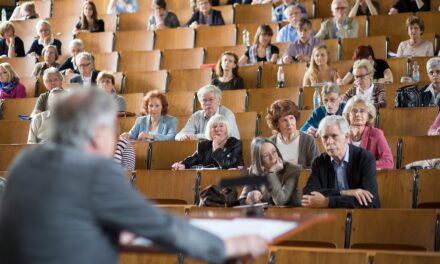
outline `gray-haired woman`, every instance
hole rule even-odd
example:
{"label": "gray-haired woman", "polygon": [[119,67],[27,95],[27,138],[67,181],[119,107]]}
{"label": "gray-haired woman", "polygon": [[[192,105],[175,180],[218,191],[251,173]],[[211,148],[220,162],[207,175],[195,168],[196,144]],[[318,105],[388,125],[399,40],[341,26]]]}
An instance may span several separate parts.
{"label": "gray-haired woman", "polygon": [[274,143],[268,139],[257,137],[251,142],[251,156],[252,164],[250,168],[249,175],[252,177],[256,177],[267,176],[269,183],[268,185],[256,186],[245,186],[239,198],[241,204],[251,204],[263,202],[279,206],[300,206],[300,194],[298,188],[298,181],[300,173],[300,168],[294,164],[284,161],[280,152]]}

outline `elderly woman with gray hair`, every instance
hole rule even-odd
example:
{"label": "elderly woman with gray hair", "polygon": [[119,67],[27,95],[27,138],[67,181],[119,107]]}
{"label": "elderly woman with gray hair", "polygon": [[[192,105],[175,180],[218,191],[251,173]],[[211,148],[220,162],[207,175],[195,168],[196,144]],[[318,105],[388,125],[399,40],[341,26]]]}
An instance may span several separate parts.
{"label": "elderly woman with gray hair", "polygon": [[175,139],[180,141],[187,140],[195,140],[202,139],[206,138],[204,133],[208,122],[213,115],[218,114],[223,115],[228,122],[231,128],[231,135],[236,138],[240,140],[240,136],[236,122],[234,113],[230,110],[221,104],[222,92],[217,86],[213,85],[208,85],[203,87],[198,90],[197,95],[199,101],[202,109],[192,114],[188,120],[184,128],[176,135]]}
{"label": "elderly woman with gray hair", "polygon": [[343,114],[350,126],[351,142],[355,146],[363,148],[369,151],[376,159],[376,169],[392,169],[394,166],[392,152],[382,130],[374,127],[374,121],[376,117],[376,109],[372,103],[365,97],[360,95],[356,95],[349,100],[346,105]]}
{"label": "elderly woman with gray hair", "polygon": [[272,205],[281,206],[300,206],[300,193],[298,189],[298,181],[300,173],[300,168],[293,164],[283,160],[283,158],[279,150],[271,140],[258,137],[253,139],[251,146],[251,158],[252,164],[249,170],[250,177],[257,177],[266,176],[269,183],[268,185],[254,186],[245,186],[239,198],[241,204],[250,204],[266,202]]}
{"label": "elderly woman with gray hair", "polygon": [[422,88],[422,92],[423,90],[427,96],[426,95],[424,101],[426,100],[427,103],[432,106],[440,106],[440,58],[438,57],[434,57],[430,59],[429,59],[426,66],[428,75],[429,78],[431,83]]}
{"label": "elderly woman with gray hair", "polygon": [[359,25],[357,21],[353,18],[348,16],[349,9],[349,5],[347,0],[333,0],[331,4],[331,8],[333,17],[328,19],[321,23],[320,31],[314,36],[317,38],[324,39],[347,38],[354,38],[358,37]]}
{"label": "elderly woman with gray hair", "polygon": [[353,66],[353,70],[354,84],[342,97],[343,100],[346,101],[355,95],[361,95],[365,96],[367,100],[371,101],[377,109],[386,107],[386,98],[385,89],[383,84],[373,82],[374,71],[374,67],[371,61],[366,59],[356,60]]}
{"label": "elderly woman with gray hair", "polygon": [[196,152],[192,155],[180,162],[177,162],[172,165],[172,169],[179,170],[193,168],[199,166],[224,169],[240,168],[244,165],[242,151],[242,142],[238,139],[232,136],[231,135],[231,129],[228,121],[223,115],[216,114],[210,118],[206,127],[205,135],[208,140],[201,141],[198,143]]}
{"label": "elderly woman with gray hair", "polygon": [[43,82],[45,86],[48,91],[44,93],[40,94],[40,95],[37,100],[36,104],[31,114],[31,117],[34,117],[39,113],[46,111],[48,108],[48,97],[52,90],[56,89],[60,89],[62,90],[63,77],[59,70],[53,67],[49,67],[51,68],[46,69],[43,74]]}
{"label": "elderly woman with gray hair", "polygon": [[59,68],[60,71],[64,74],[80,73],[79,72],[78,67],[75,61],[75,56],[84,51],[84,43],[79,39],[73,39],[69,44],[70,55]]}

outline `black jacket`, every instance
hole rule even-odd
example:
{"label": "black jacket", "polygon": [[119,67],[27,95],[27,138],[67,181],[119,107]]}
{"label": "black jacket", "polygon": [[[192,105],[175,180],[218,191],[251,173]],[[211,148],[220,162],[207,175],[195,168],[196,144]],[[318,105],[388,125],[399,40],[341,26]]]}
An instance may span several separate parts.
{"label": "black jacket", "polygon": [[430,9],[430,0],[423,0],[424,4],[420,9],[418,7],[415,1],[409,0],[398,0],[394,5],[393,7],[398,10],[399,13],[410,12],[429,11]]}
{"label": "black jacket", "polygon": [[[206,25],[213,26],[220,25],[224,25],[225,23],[222,16],[221,11],[211,9],[212,13],[208,16],[206,23]],[[198,22],[199,24],[202,16],[202,12],[198,11],[194,13],[190,19],[185,25],[187,27],[188,27],[194,22]]]}
{"label": "black jacket", "polygon": [[[74,77],[70,80],[70,83],[76,83],[83,84],[83,79],[81,75],[78,75]],[[92,84],[96,84],[97,77],[99,73],[99,71],[93,70],[92,75],[92,76],[91,80]]]}
{"label": "black jacket", "polygon": [[234,137],[230,137],[226,142],[224,148],[212,152],[212,141],[208,140],[200,141],[197,146],[197,151],[192,155],[183,160],[181,163],[185,165],[186,168],[190,168],[196,165],[208,166],[217,167],[224,169],[235,168],[239,166],[243,166],[242,142]]}
{"label": "black jacket", "polygon": [[[334,208],[357,208],[366,207],[360,205],[354,197],[345,196],[341,196],[339,192],[335,187],[336,174],[329,155],[325,152],[315,158],[312,164],[311,173],[306,185],[303,190],[303,194],[309,194],[314,191],[320,192],[320,193],[329,198],[329,207]],[[372,203],[367,204],[369,208],[380,208],[380,203],[378,195],[378,191],[376,173],[376,162],[374,156],[366,150],[350,144],[349,147],[349,162],[346,171],[346,175],[349,189],[355,189],[359,188],[370,191],[373,196]]]}
{"label": "black jacket", "polygon": [[[17,57],[24,57],[25,55],[24,45],[22,40],[18,37],[16,35],[15,40],[15,52]],[[8,55],[8,52],[9,48],[6,43],[6,39],[0,39],[0,56],[3,55]]]}

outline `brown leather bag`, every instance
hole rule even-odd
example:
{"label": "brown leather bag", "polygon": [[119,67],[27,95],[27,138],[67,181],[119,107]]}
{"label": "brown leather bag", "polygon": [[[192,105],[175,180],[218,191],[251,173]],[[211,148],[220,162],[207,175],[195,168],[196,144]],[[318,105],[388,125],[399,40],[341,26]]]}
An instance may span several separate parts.
{"label": "brown leather bag", "polygon": [[209,185],[200,192],[200,201],[199,206],[218,207],[230,207],[237,204],[237,193],[235,189],[227,188],[220,188],[214,185]]}

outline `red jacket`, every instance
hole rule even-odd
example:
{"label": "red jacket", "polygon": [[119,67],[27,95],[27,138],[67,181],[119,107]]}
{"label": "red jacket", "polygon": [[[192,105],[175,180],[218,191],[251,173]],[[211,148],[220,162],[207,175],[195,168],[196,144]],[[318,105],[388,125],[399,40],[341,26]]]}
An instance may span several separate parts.
{"label": "red jacket", "polygon": [[382,130],[366,126],[363,132],[361,140],[361,147],[367,150],[375,156],[376,160],[376,169],[393,169],[394,167],[393,159],[393,155],[386,139],[384,135]]}

